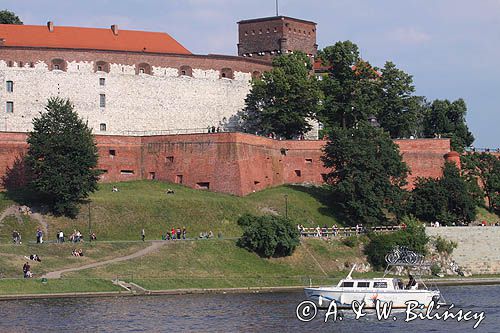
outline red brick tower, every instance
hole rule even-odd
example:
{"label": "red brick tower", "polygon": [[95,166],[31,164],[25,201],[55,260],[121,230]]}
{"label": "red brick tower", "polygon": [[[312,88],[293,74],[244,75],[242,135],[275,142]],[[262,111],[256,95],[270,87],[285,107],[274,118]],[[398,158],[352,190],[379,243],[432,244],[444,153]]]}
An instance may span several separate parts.
{"label": "red brick tower", "polygon": [[277,55],[297,51],[301,51],[312,57],[316,56],[318,46],[316,43],[316,23],[309,21],[282,16],[271,17],[245,20],[238,22],[239,28],[238,56],[251,57],[253,58],[268,60]]}

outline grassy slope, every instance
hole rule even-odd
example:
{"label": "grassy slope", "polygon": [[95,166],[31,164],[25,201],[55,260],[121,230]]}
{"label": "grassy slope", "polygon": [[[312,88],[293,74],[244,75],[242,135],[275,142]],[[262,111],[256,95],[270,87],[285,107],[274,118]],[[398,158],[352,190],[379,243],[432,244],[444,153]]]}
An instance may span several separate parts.
{"label": "grassy slope", "polygon": [[[146,230],[147,239],[159,239],[164,232],[172,227],[187,227],[189,237],[195,237],[202,231],[222,232],[225,237],[238,237],[242,232],[235,222],[244,213],[262,214],[272,212],[284,216],[285,204],[284,194],[288,195],[288,215],[299,223],[311,226],[338,223],[323,204],[328,195],[323,189],[294,186],[286,186],[270,189],[241,198],[228,195],[199,191],[176,185],[157,182],[139,181],[116,184],[102,184],[99,191],[92,195],[91,212],[92,229],[97,233],[98,240],[123,241],[138,240],[142,227]],[[344,268],[344,258],[338,258],[337,266],[328,268],[333,257],[345,256],[349,260],[358,255],[355,251],[340,244],[327,244],[309,239],[307,249],[302,246],[292,258],[265,260],[236,246],[233,240],[192,241],[169,243],[157,253],[138,259],[95,269],[71,274],[60,282],[43,285],[32,281],[0,279],[0,293],[24,293],[30,291],[51,292],[55,290],[64,291],[78,290],[97,291],[103,290],[103,281],[119,276],[138,279],[149,288],[216,287],[262,285],[303,284],[306,276],[325,276],[311,258],[311,253],[325,266],[329,276],[334,276],[340,267]],[[148,243],[80,243],[87,256],[83,258],[71,257],[72,244],[34,244],[37,222],[25,216],[20,224],[14,216],[5,219],[0,227],[0,273],[5,277],[20,277],[25,254],[38,253],[43,260],[41,264],[32,263],[33,271],[39,276],[46,272],[133,253]],[[46,216],[50,231],[44,238],[53,240],[57,230],[62,229],[67,235],[76,229],[88,234],[88,206],[84,205],[78,218],[73,220],[62,217]],[[23,245],[15,246],[11,244],[12,229],[20,230],[23,238]],[[0,207],[7,208],[12,202],[0,193]],[[169,196],[165,193],[167,188],[175,189],[175,194]],[[116,194],[111,191],[113,185],[120,189]]]}
{"label": "grassy slope", "polygon": [[69,274],[68,277],[76,278],[84,276],[90,278],[113,278],[117,276],[128,281],[134,281],[149,289],[192,288],[269,286],[284,285],[307,285],[310,277],[314,283],[332,282],[335,278],[344,274],[347,267],[359,259],[354,259],[362,256],[359,248],[350,248],[339,242],[326,242],[315,239],[303,240],[303,243],[291,257],[275,259],[265,259],[238,247],[233,240],[219,240],[171,241],[158,251],[145,257],[97,268]]}
{"label": "grassy slope", "polygon": [[[100,184],[100,190],[91,196],[91,219],[92,227],[100,240],[137,240],[140,236],[140,230],[144,228],[148,239],[160,239],[162,234],[174,227],[187,227],[189,237],[197,237],[200,232],[212,230],[216,236],[220,231],[226,237],[237,237],[242,233],[236,222],[237,218],[244,213],[262,214],[270,211],[285,215],[285,203],[284,194],[288,195],[288,215],[299,223],[312,226],[337,223],[335,219],[322,203],[328,193],[322,189],[287,186],[273,188],[241,198],[229,195],[194,190],[178,185],[147,181],[116,183],[119,190],[116,194],[111,191],[113,184]],[[84,205],[76,220],[59,217],[48,217],[50,227],[49,238],[54,239],[56,230],[61,228],[67,233],[77,229],[88,235],[89,216],[88,206]],[[167,188],[171,188],[176,192],[172,195],[165,194]],[[34,231],[29,236],[34,239]]]}

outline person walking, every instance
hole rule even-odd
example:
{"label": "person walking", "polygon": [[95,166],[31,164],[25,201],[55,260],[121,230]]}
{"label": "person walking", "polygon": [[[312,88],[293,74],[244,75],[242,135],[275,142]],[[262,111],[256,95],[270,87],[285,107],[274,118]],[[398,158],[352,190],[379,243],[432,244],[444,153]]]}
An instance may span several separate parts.
{"label": "person walking", "polygon": [[145,231],[143,228],[141,231],[141,236],[143,243],[145,240]]}

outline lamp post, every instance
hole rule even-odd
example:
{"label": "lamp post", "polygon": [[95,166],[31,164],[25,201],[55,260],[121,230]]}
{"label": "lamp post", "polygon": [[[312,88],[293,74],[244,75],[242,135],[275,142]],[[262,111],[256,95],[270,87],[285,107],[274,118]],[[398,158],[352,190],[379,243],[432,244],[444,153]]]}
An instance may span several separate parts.
{"label": "lamp post", "polygon": [[88,219],[89,235],[89,242],[93,241],[92,240],[91,233],[92,235],[91,222],[91,202],[92,201],[88,200]]}
{"label": "lamp post", "polygon": [[288,195],[286,194],[284,195],[285,203],[285,218],[288,219]]}

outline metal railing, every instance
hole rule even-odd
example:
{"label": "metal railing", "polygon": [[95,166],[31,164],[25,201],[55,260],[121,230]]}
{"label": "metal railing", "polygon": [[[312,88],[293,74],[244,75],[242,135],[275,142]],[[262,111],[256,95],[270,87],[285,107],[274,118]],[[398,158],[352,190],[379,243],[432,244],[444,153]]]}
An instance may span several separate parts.
{"label": "metal railing", "polygon": [[404,226],[381,226],[365,228],[366,227],[349,227],[327,228],[301,228],[299,231],[302,237],[346,237],[368,233],[369,231],[374,232],[392,232],[404,229]]}

